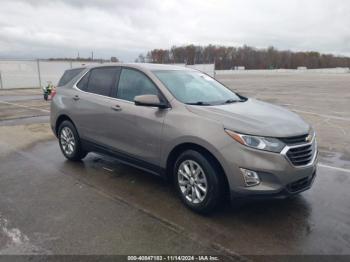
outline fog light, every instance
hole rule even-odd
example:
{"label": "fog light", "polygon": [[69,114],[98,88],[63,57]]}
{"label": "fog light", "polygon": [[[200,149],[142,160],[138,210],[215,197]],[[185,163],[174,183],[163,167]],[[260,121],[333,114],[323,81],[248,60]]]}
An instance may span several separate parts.
{"label": "fog light", "polygon": [[245,182],[246,186],[255,186],[259,184],[260,184],[260,180],[258,175],[257,172],[250,170],[242,168],[240,168],[241,171],[243,175]]}

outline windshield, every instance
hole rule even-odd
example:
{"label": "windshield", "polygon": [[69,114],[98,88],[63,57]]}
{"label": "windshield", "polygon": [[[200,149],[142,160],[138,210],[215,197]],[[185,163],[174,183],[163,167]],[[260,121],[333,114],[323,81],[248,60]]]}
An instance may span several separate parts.
{"label": "windshield", "polygon": [[218,82],[214,79],[205,74],[196,71],[182,70],[161,70],[157,71],[152,71],[157,77],[169,90],[176,98],[178,100],[184,103],[188,104],[205,105],[209,105],[231,103],[241,101],[240,97],[230,90]]}

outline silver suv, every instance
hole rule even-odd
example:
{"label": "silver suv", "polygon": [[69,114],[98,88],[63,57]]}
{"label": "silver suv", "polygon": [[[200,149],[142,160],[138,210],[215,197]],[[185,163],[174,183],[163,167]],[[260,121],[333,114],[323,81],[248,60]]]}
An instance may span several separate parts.
{"label": "silver suv", "polygon": [[227,192],[233,201],[242,198],[285,197],[299,193],[310,188],[315,177],[317,152],[315,131],[297,115],[283,108],[239,95],[207,75],[195,70],[167,65],[145,64],[116,64],[112,65],[82,68],[67,71],[62,78],[51,106],[51,122],[52,130],[58,138],[61,151],[68,160],[79,161],[91,151],[115,156],[122,162],[163,177],[173,179],[180,197],[185,204],[193,210],[199,212],[209,212],[218,205]]}

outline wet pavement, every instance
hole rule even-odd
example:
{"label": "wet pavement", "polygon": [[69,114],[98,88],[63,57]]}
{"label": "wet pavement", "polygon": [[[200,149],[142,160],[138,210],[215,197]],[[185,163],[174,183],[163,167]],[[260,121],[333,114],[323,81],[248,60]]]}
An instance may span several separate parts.
{"label": "wet pavement", "polygon": [[[7,108],[8,116],[0,121],[0,254],[166,254],[224,254],[238,260],[240,256],[297,254],[312,255],[350,255],[350,159],[348,150],[349,136],[340,141],[341,128],[332,131],[332,125],[340,120],[334,117],[348,118],[348,108],[341,98],[329,111],[316,102],[307,104],[310,112],[319,115],[301,114],[312,122],[319,123],[315,128],[318,133],[321,150],[317,176],[313,188],[292,199],[254,202],[232,206],[226,203],[214,214],[207,216],[196,215],[184,207],[169,184],[145,172],[123,165],[115,159],[90,153],[82,162],[74,163],[65,160],[51,131],[44,110],[39,117],[19,117],[15,106]],[[49,105],[27,100],[12,100],[11,103],[30,106],[24,116],[35,114]],[[254,96],[280,104],[287,104],[286,95],[275,95],[265,86],[266,92],[256,92]],[[228,79],[232,86],[239,82],[243,93],[254,93],[252,79]],[[305,104],[298,96],[293,105],[285,105],[293,110]],[[350,124],[346,120],[341,123],[346,135],[350,132]],[[276,89],[284,81],[268,79]],[[342,91],[345,98],[350,92],[344,87]],[[345,257],[332,257],[332,261],[341,260]],[[262,257],[249,257],[259,261]],[[0,92],[0,101],[5,101]],[[257,77],[256,82],[264,82]],[[324,118],[331,122],[327,125]]]}
{"label": "wet pavement", "polygon": [[[130,229],[142,241],[150,242],[145,247],[138,242],[132,242],[132,236],[127,236],[130,245],[137,245],[128,251],[149,253],[161,251],[157,239],[162,238],[162,243],[170,248],[164,250],[184,253],[192,251],[196,253],[197,249],[173,249],[165,241],[151,225],[148,231],[138,224],[147,217],[162,225],[169,227],[181,236],[194,240],[202,245],[243,255],[274,254],[350,254],[350,203],[350,173],[336,171],[323,167],[318,167],[318,175],[312,189],[292,199],[256,202],[239,207],[232,207],[227,203],[215,214],[205,217],[194,214],[184,207],[178,199],[171,186],[158,178],[122,164],[113,158],[91,154],[81,163],[71,163],[64,159],[55,140],[45,141],[23,150],[18,150],[1,159],[7,164],[0,167],[0,201],[1,213],[11,218],[13,223],[25,232],[32,245],[54,253],[85,253],[92,249],[90,241],[97,245],[98,253],[109,252],[123,253],[120,234],[125,235]],[[127,226],[126,233],[118,225],[121,219]],[[43,234],[54,240],[46,242],[39,237]],[[119,204],[133,211],[131,216],[126,210],[120,210]],[[67,243],[76,241],[80,243],[72,246]],[[98,244],[100,237],[105,241]],[[82,240],[90,237],[87,243]],[[135,215],[136,210],[140,213]]]}
{"label": "wet pavement", "polygon": [[[44,155],[36,155],[35,151],[18,151],[2,159],[8,164],[0,166],[0,205],[1,209],[0,218],[0,237],[2,241],[0,248],[0,254],[94,254],[140,254],[161,252],[166,254],[217,253],[214,249],[203,245],[182,234],[165,221],[160,220],[149,215],[140,209],[135,208],[102,190],[82,178],[71,176],[71,172],[76,172],[66,168],[63,160],[54,164]],[[34,149],[42,152],[39,146]],[[45,149],[49,145],[45,144]]]}

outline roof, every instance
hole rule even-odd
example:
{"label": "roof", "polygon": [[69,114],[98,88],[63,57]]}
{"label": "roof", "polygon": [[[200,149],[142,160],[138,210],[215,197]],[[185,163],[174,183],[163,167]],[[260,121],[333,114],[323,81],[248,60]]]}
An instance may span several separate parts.
{"label": "roof", "polygon": [[142,63],[103,63],[105,64],[93,65],[86,65],[86,68],[104,67],[109,66],[124,66],[142,69],[149,70],[149,71],[156,70],[194,70],[192,69],[180,66],[168,64],[162,64]]}

